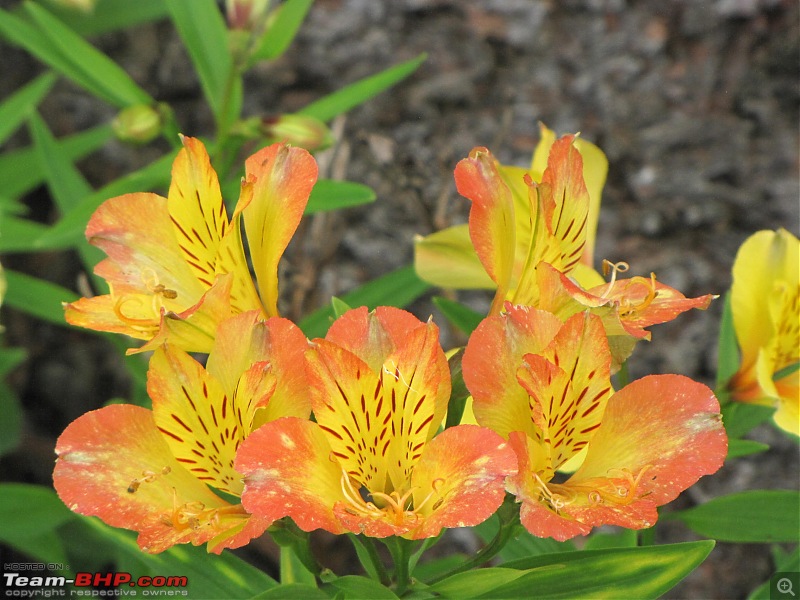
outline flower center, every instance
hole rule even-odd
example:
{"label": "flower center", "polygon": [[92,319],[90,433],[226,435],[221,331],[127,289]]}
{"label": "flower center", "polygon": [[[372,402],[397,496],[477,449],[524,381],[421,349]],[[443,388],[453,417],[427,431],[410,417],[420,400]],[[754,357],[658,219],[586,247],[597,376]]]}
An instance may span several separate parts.
{"label": "flower center", "polygon": [[541,501],[548,505],[557,514],[567,506],[585,499],[583,503],[598,505],[606,503],[621,506],[627,505],[648,494],[638,492],[644,475],[653,465],[646,465],[635,474],[628,469],[609,469],[607,477],[597,477],[577,482],[556,483],[546,482],[540,478],[538,474],[534,474]]}
{"label": "flower center", "polygon": [[219,507],[207,508],[203,502],[193,501],[179,504],[176,491],[173,487],[173,510],[171,515],[163,517],[162,522],[166,525],[173,527],[180,532],[188,529],[197,530],[206,526],[218,527],[222,517],[247,519],[249,516],[241,504],[230,505]]}
{"label": "flower center", "polygon": [[[128,294],[120,296],[115,302],[113,310],[118,319],[133,329],[148,334],[154,334],[159,327],[161,312],[164,307],[164,300],[175,300],[178,296],[177,292],[160,283],[157,274],[151,269],[145,269],[142,273],[141,277],[143,285],[151,295],[150,306],[147,306],[143,299],[144,294]],[[130,310],[126,313],[123,308],[126,304]]]}
{"label": "flower center", "polygon": [[[399,526],[408,518],[416,520],[420,518],[419,512],[435,495],[439,496],[444,479],[437,479],[433,481],[431,490],[423,500],[414,507],[413,494],[417,488],[411,486],[402,494],[395,490],[388,493],[367,490],[363,488],[363,493],[356,489],[349,474],[343,468],[341,479],[341,488],[347,503],[346,510],[352,515],[374,518],[382,518],[387,517],[393,520],[395,525]],[[372,501],[365,499],[370,497]]]}

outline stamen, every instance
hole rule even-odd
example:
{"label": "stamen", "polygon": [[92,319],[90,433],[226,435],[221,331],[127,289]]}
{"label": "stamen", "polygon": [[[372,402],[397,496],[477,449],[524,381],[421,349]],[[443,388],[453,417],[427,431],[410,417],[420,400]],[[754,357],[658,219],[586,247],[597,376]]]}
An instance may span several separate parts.
{"label": "stamen", "polygon": [[615,263],[613,263],[605,258],[602,263],[603,274],[606,278],[611,272],[611,279],[609,282],[605,291],[601,297],[605,299],[609,296],[612,289],[616,281],[617,275],[619,273],[624,273],[628,271],[629,267],[628,263],[622,261]]}

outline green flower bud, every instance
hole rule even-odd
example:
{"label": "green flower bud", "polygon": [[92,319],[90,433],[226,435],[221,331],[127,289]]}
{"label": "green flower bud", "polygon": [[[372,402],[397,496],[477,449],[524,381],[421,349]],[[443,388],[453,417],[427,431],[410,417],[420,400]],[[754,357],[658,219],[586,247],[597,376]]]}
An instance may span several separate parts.
{"label": "green flower bud", "polygon": [[113,130],[118,139],[127,142],[141,144],[148,143],[160,134],[163,124],[163,116],[159,108],[146,105],[134,105],[121,110],[112,123]]}
{"label": "green flower bud", "polygon": [[330,130],[322,121],[310,116],[293,114],[286,114],[275,117],[269,117],[261,119],[261,130],[263,135],[273,141],[284,142],[313,151],[321,150],[330,146],[333,142],[333,136]]}

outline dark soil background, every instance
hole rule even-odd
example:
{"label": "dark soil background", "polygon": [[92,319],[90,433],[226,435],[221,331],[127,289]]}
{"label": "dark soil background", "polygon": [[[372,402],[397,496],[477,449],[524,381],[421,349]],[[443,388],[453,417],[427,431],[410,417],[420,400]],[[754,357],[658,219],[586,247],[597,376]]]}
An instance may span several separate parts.
{"label": "dark soil background", "polygon": [[[753,231],[783,227],[799,234],[798,119],[800,108],[800,10],[793,0],[479,0],[318,0],[293,47],[277,62],[256,67],[246,79],[246,115],[288,113],[348,83],[426,51],[429,58],[412,78],[333,123],[339,144],[318,157],[325,175],[364,183],[375,189],[379,200],[372,206],[307,219],[287,258],[283,303],[287,316],[295,317],[368,280],[411,262],[413,237],[466,219],[469,204],[455,193],[451,170],[475,145],[486,145],[506,164],[527,165],[538,137],[538,120],[561,133],[578,131],[606,151],[610,164],[599,227],[596,257],[628,261],[634,274],[656,273],[660,280],[692,296],[726,291],[736,249]],[[49,484],[56,437],[73,418],[127,392],[129,383],[119,356],[92,335],[42,323],[4,308],[5,344],[26,347],[30,359],[9,378],[25,407],[25,435],[20,450],[0,460],[0,476],[4,480]],[[184,134],[213,134],[211,118],[181,43],[168,23],[105,35],[95,41],[156,98],[173,105]],[[631,362],[632,375],[682,373],[713,384],[720,301],[707,311],[685,314],[672,323],[654,328],[652,344],[641,344]],[[798,447],[769,426],[761,426],[752,436],[773,446],[768,453],[733,461],[672,504],[684,508],[724,493],[757,488],[798,488]],[[719,544],[707,561],[668,596],[676,598],[743,598],[774,571],[768,546]],[[62,80],[41,107],[42,115],[58,137],[113,119],[114,111]],[[99,186],[160,156],[164,146],[133,148],[114,142],[79,165],[91,182]],[[3,256],[4,265],[74,288],[81,272],[73,255]],[[0,42],[0,98],[5,97],[42,69],[31,57]],[[421,318],[434,313],[448,347],[465,341],[450,331],[427,297],[411,308]],[[43,189],[28,197],[32,217],[49,222],[57,218]],[[658,542],[696,539],[690,531],[676,524],[661,523]],[[321,538],[324,564],[346,565],[346,551]],[[449,544],[470,548],[475,543],[464,533],[451,536]],[[482,293],[460,295],[478,307],[489,305]],[[7,147],[28,143],[21,133]]]}

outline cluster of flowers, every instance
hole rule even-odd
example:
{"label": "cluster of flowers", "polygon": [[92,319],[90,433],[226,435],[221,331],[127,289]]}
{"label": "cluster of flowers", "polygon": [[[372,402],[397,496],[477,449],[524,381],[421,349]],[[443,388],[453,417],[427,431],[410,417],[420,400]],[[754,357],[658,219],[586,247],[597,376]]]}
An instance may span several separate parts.
{"label": "cluster of flowers", "polygon": [[[603,174],[599,149],[570,135],[558,139],[546,128],[530,170],[501,166],[485,148],[476,148],[454,171],[459,192],[472,201],[469,225],[444,231],[417,242],[417,265],[423,277],[452,288],[475,283],[498,288],[490,312],[469,338],[462,360],[463,378],[473,399],[460,424],[443,429],[451,393],[451,374],[436,325],[393,307],[351,309],[333,323],[325,338],[308,341],[296,325],[278,315],[278,262],[298,224],[316,179],[316,163],[306,151],[276,143],[249,157],[238,203],[230,221],[204,145],[188,137],[175,161],[168,199],[152,194],[131,194],[106,201],[86,228],[88,239],[109,255],[95,270],[108,282],[111,293],[66,305],[66,320],[79,326],[126,334],[147,342],[135,351],[152,350],[147,385],[153,409],[114,404],[78,417],[59,438],[54,479],[57,492],[70,509],[138,532],[141,549],[157,553],[177,543],[207,544],[212,553],[244,545],[279,519],[289,516],[301,529],[418,539],[439,535],[443,528],[473,526],[493,515],[509,491],[521,505],[521,522],[532,534],[564,540],[606,523],[641,529],[657,521],[656,508],[722,465],[728,446],[717,399],[708,387],[679,375],[648,376],[614,392],[610,379],[651,325],[671,320],[684,310],[707,307],[712,296],[690,299],[652,277],[617,278],[627,265],[613,265],[609,283],[589,268]],[[253,283],[242,239],[242,219],[257,284]],[[203,365],[188,353],[208,354]]]}

